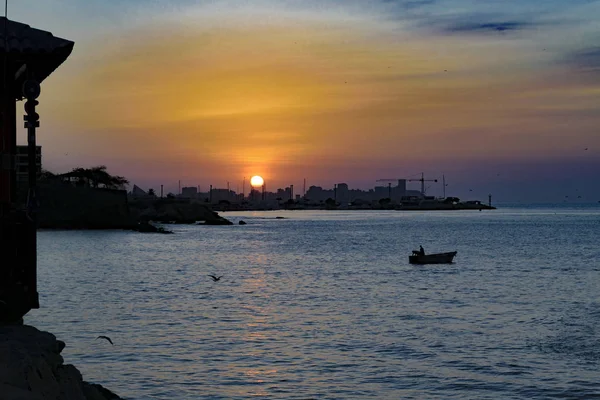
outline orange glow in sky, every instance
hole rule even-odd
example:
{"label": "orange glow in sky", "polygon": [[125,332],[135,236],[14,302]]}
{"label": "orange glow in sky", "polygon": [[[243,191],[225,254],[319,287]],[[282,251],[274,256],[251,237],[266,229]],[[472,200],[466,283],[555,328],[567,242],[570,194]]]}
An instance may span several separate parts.
{"label": "orange glow in sky", "polygon": [[[484,168],[486,162],[506,163],[537,160],[548,161],[578,157],[582,148],[591,148],[586,157],[599,156],[600,88],[597,72],[583,71],[567,58],[585,49],[577,29],[559,31],[543,24],[501,30],[459,25],[427,29],[409,18],[393,20],[384,1],[334,3],[340,6],[322,9],[310,1],[296,7],[279,2],[262,0],[251,5],[236,1],[230,8],[210,2],[172,8],[160,14],[143,11],[127,0],[122,22],[109,29],[89,17],[89,27],[73,25],[63,35],[60,18],[42,20],[39,27],[77,42],[72,57],[44,84],[40,103],[45,166],[59,173],[81,165],[107,164],[110,170],[146,187],[177,182],[224,187],[227,181],[241,181],[255,170],[268,175],[271,188],[297,183],[307,176],[312,183],[325,185],[343,181],[372,186],[376,178],[405,176],[423,171],[449,172],[462,179],[475,179],[462,173]],[[576,12],[593,14],[591,4]]]}

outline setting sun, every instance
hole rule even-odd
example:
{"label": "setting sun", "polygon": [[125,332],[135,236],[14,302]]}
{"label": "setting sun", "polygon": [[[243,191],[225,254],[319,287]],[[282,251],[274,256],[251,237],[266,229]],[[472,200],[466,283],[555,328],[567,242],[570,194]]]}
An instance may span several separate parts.
{"label": "setting sun", "polygon": [[264,183],[264,179],[260,176],[252,176],[250,182],[253,187],[261,187]]}

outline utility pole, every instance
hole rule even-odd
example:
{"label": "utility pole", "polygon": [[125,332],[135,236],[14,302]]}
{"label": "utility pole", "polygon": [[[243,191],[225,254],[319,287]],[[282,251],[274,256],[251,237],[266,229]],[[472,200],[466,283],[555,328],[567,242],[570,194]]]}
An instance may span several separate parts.
{"label": "utility pole", "polygon": [[211,183],[210,187],[209,196],[209,203],[212,204],[212,189],[213,187]]}
{"label": "utility pole", "polygon": [[337,201],[337,184],[334,184],[334,201],[338,202]]}
{"label": "utility pole", "polygon": [[446,196],[446,188],[445,177],[443,174],[443,197],[445,200]]}
{"label": "utility pole", "polygon": [[492,204],[492,196],[490,193],[488,196],[488,204],[491,208]]}
{"label": "utility pole", "polygon": [[391,183],[392,182],[388,183],[388,197],[391,201]]}
{"label": "utility pole", "polygon": [[303,189],[303,197],[306,197],[306,178],[304,178]]}
{"label": "utility pole", "polygon": [[243,198],[245,198],[245,177],[243,177],[243,181],[242,188],[243,186],[243,191],[242,195],[243,193]]}
{"label": "utility pole", "polygon": [[178,188],[178,194],[181,194],[181,180],[179,180],[178,185],[179,190]]}
{"label": "utility pole", "polygon": [[161,192],[160,197],[163,198],[163,186],[161,183]]}

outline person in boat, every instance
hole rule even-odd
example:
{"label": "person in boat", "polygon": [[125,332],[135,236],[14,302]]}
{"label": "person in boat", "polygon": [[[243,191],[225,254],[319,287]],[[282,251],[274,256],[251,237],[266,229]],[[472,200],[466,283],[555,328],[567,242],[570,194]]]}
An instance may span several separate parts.
{"label": "person in boat", "polygon": [[425,252],[423,247],[422,246],[421,244],[419,250],[419,255],[421,256],[425,256]]}

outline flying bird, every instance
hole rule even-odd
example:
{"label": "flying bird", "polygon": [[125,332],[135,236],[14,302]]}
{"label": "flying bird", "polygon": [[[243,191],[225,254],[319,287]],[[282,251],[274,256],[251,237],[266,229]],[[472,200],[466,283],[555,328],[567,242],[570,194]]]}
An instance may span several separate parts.
{"label": "flying bird", "polygon": [[588,149],[589,148],[585,148],[584,151],[587,151]]}
{"label": "flying bird", "polygon": [[213,275],[207,275],[212,278],[214,282],[220,281],[219,280],[223,277],[221,276],[217,277]]}
{"label": "flying bird", "polygon": [[110,338],[106,336],[102,335],[96,338],[96,340],[99,339],[104,339],[111,343],[111,345],[115,346],[114,345],[114,344]]}

